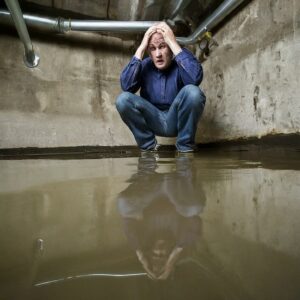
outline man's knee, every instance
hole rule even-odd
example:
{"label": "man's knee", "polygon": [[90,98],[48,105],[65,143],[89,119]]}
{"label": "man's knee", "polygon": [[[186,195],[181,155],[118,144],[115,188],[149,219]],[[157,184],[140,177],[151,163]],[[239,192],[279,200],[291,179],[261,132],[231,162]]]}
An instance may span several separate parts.
{"label": "man's knee", "polygon": [[185,86],[182,88],[186,90],[185,91],[190,99],[202,99],[200,100],[205,101],[205,97],[206,98],[203,92],[199,87],[195,85],[190,84]]}
{"label": "man's knee", "polygon": [[133,94],[129,92],[123,92],[117,97],[115,105],[119,113],[125,112],[130,106],[131,108],[131,102],[130,100]]}
{"label": "man's knee", "polygon": [[183,87],[184,91],[185,92],[187,101],[192,105],[198,106],[199,105],[204,105],[206,100],[206,97],[202,90],[197,86],[195,85],[190,84]]}

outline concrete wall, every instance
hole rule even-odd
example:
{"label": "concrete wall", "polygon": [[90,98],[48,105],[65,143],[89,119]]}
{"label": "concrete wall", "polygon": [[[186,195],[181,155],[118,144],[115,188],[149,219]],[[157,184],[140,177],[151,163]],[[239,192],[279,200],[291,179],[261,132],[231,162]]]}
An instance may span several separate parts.
{"label": "concrete wall", "polygon": [[262,1],[254,0],[229,22],[214,36],[219,44],[204,63],[205,77],[203,87],[208,97],[208,102],[198,135],[201,140],[208,141],[233,139],[245,137],[259,137],[267,134],[300,132],[300,90],[299,86],[300,70],[300,2],[293,0],[284,1],[276,0],[270,0]]}
{"label": "concrete wall", "polygon": [[0,51],[2,59],[0,65],[1,74],[0,91],[0,148],[21,147],[48,147],[94,145],[114,145],[133,144],[134,141],[130,133],[123,125],[116,111],[114,104],[116,96],[120,93],[119,76],[122,69],[129,59],[128,49],[129,45],[116,38],[101,37],[97,34],[81,33],[75,33],[61,38],[53,36],[48,39],[34,39],[34,45],[41,58],[38,68],[29,69],[24,66],[22,59],[23,48],[19,40],[9,35],[2,35],[0,41]]}
{"label": "concrete wall", "polygon": [[[90,33],[73,33],[66,36],[33,36],[34,45],[42,60],[36,69],[27,69],[22,62],[23,47],[17,37],[0,32],[0,148],[80,146],[90,145],[113,146],[135,144],[130,132],[121,121],[114,107],[115,98],[120,91],[119,82],[119,74],[134,52],[133,43],[125,42],[118,38],[109,38]],[[300,123],[299,91],[300,62],[300,3],[295,0],[284,1],[270,0],[262,1],[254,0],[224,26],[215,36],[219,44],[204,63],[205,77],[202,86],[207,96],[207,105],[197,133],[197,142],[206,142],[233,139],[244,137],[257,137],[271,133],[299,133]],[[172,143],[171,139],[162,139],[162,143]]]}

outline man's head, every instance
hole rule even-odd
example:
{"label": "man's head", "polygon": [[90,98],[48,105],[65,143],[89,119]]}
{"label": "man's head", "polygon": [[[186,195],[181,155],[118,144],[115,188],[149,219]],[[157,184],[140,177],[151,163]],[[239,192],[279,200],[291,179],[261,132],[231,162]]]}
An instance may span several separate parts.
{"label": "man's head", "polygon": [[172,244],[169,240],[159,239],[155,241],[150,250],[150,260],[149,258],[151,268],[153,273],[157,276],[160,276],[163,272],[167,261],[172,250]]}
{"label": "man's head", "polygon": [[165,41],[162,34],[157,32],[155,32],[150,38],[148,45],[148,53],[153,62],[157,69],[162,70],[163,70],[169,67],[172,61],[173,54],[171,50]]}

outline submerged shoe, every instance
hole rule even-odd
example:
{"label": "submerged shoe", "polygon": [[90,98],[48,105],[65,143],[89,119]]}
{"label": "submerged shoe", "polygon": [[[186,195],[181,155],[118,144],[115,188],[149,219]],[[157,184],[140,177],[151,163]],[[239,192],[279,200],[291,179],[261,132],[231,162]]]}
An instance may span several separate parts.
{"label": "submerged shoe", "polygon": [[198,151],[198,147],[196,146],[192,147],[194,148],[182,149],[177,149],[178,153],[193,153]]}
{"label": "submerged shoe", "polygon": [[186,150],[177,150],[179,154],[180,153],[193,153],[197,150],[193,149],[188,149]]}
{"label": "submerged shoe", "polygon": [[153,148],[147,149],[140,149],[142,153],[143,152],[157,152],[161,146],[161,145],[156,143],[156,144]]}

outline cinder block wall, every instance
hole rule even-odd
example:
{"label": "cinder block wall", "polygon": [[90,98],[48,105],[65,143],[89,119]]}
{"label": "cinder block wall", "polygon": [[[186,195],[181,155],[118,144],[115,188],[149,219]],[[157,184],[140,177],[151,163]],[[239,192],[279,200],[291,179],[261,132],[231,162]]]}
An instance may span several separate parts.
{"label": "cinder block wall", "polygon": [[[66,36],[45,35],[33,36],[34,45],[41,58],[40,65],[34,69],[25,68],[22,60],[23,46],[17,37],[2,31],[0,35],[0,148],[86,146],[93,145],[108,146],[135,145],[134,139],[117,114],[114,104],[116,96],[120,93],[119,74],[134,52],[133,44],[114,37],[103,37],[94,33],[71,33]],[[207,105],[197,133],[197,142],[207,142],[248,137],[258,137],[272,133],[299,133],[300,124],[299,89],[300,67],[300,5],[299,1],[254,0],[222,27],[214,37],[220,45],[213,50],[209,58],[203,63],[205,76],[202,87],[207,96]],[[162,143],[172,143],[173,139],[161,139]]]}

